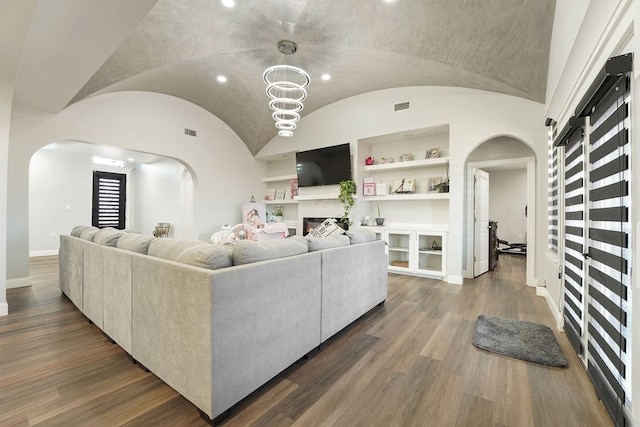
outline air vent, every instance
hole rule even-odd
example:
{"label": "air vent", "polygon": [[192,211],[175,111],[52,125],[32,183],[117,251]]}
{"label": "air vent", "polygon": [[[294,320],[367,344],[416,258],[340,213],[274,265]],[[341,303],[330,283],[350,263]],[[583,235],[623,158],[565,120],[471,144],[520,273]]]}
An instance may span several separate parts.
{"label": "air vent", "polygon": [[184,134],[190,136],[196,137],[197,135],[197,131],[192,129],[184,128]]}
{"label": "air vent", "polygon": [[394,104],[394,112],[410,109],[410,101],[403,101],[405,102],[401,102]]}

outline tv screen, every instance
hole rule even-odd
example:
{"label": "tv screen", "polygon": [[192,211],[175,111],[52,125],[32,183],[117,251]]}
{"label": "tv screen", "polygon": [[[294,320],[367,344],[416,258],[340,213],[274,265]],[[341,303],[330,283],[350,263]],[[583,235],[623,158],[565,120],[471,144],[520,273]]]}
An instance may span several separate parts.
{"label": "tv screen", "polygon": [[306,187],[338,184],[342,181],[351,179],[351,170],[350,147],[348,143],[338,145],[300,152],[296,152],[296,168],[299,187]]}

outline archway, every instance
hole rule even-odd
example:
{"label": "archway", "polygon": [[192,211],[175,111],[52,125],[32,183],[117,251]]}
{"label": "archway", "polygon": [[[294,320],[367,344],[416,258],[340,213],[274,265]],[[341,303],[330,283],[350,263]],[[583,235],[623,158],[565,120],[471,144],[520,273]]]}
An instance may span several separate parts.
{"label": "archway", "polygon": [[[91,224],[92,170],[121,173],[126,176],[126,228],[147,234],[152,233],[157,222],[167,222],[172,224],[171,236],[191,238],[194,231],[193,198],[194,183],[192,170],[178,160],[153,154],[76,141],[64,141],[49,145],[35,152],[31,158],[29,172],[29,256],[42,256],[58,254],[59,234],[67,234],[75,225]],[[96,163],[97,158],[122,162],[121,166]]]}
{"label": "archway", "polygon": [[[473,278],[474,244],[474,169],[480,169],[494,175],[498,180],[509,180],[508,194],[502,195],[505,200],[497,209],[514,209],[502,216],[495,214],[495,206],[493,211],[495,216],[501,216],[503,223],[502,234],[513,240],[520,240],[527,245],[526,252],[527,261],[526,284],[530,286],[535,286],[534,270],[535,262],[536,187],[535,158],[535,153],[528,145],[517,139],[509,136],[497,136],[481,143],[473,150],[467,158],[465,164],[465,242],[466,249],[464,260],[466,278]],[[521,189],[514,188],[514,182],[521,182]],[[493,186],[503,192],[505,187]],[[500,236],[500,221],[498,221],[498,235]],[[493,197],[494,205],[496,205],[496,197]]]}

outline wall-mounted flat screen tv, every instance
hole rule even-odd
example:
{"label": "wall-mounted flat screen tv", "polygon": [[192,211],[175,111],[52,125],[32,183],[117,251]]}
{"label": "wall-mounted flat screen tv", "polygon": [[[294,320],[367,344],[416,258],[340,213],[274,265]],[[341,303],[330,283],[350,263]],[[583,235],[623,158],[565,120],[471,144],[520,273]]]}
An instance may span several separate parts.
{"label": "wall-mounted flat screen tv", "polygon": [[300,152],[296,152],[296,168],[299,187],[306,187],[339,184],[342,181],[351,179],[351,168],[350,147],[349,143],[343,144]]}

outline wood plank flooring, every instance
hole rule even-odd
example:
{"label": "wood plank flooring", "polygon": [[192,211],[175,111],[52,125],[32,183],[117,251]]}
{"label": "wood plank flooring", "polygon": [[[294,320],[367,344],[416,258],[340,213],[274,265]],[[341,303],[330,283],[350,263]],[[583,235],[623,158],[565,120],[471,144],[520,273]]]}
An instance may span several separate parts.
{"label": "wood plank flooring", "polygon": [[[497,270],[459,286],[428,279],[389,274],[389,296],[384,306],[376,308],[313,352],[308,359],[302,359],[215,421],[225,426],[612,426],[565,334],[555,331],[553,318],[543,298],[535,296],[535,290],[524,286],[525,258],[517,255],[501,255]],[[57,257],[33,258],[31,265],[32,288],[8,289],[9,315],[0,318],[0,426],[206,426],[196,408],[156,377],[134,365],[123,350],[114,345],[59,292]],[[568,369],[547,367],[504,357],[476,349],[470,342],[479,313],[542,323],[552,327],[570,365]]]}

